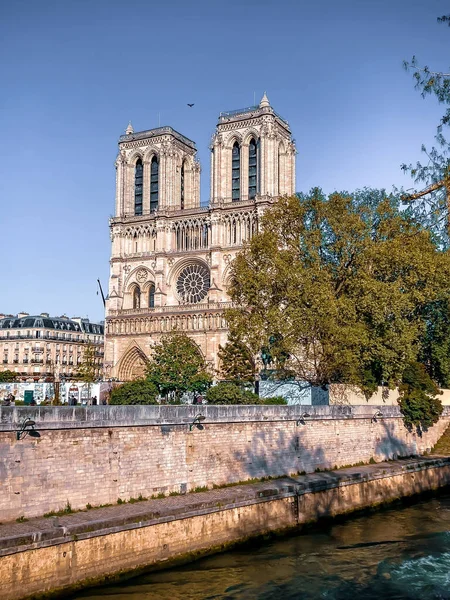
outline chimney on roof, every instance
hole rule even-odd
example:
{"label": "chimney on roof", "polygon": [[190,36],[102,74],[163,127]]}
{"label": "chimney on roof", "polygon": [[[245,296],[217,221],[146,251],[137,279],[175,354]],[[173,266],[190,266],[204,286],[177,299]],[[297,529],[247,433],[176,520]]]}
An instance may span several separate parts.
{"label": "chimney on roof", "polygon": [[17,316],[19,318],[21,318],[29,316],[29,313],[25,312],[19,312]]}
{"label": "chimney on roof", "polygon": [[40,316],[45,318],[49,318],[49,313],[43,312],[40,315]]}

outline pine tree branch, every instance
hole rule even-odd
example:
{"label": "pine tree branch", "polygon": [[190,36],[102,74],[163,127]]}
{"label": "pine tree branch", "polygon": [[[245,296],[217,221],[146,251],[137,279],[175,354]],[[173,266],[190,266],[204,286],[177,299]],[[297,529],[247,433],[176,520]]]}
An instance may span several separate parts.
{"label": "pine tree branch", "polygon": [[422,191],[400,197],[402,201],[409,201],[421,198],[422,197],[445,186],[445,184],[444,180],[442,180],[429,186],[423,190]]}

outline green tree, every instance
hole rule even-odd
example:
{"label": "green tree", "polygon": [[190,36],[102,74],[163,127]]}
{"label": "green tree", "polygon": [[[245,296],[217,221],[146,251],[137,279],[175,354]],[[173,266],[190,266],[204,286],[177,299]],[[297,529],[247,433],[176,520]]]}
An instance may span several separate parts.
{"label": "green tree", "polygon": [[450,387],[450,300],[448,297],[431,303],[426,306],[423,312],[423,317],[425,324],[425,330],[421,342],[420,350],[418,358],[421,363],[423,363],[429,376],[441,386],[445,388]]}
{"label": "green tree", "polygon": [[405,425],[410,428],[415,426],[422,430],[430,427],[439,420],[439,418],[443,411],[442,403],[437,396],[442,393],[437,386],[428,375],[423,364],[416,362],[411,362],[406,368],[404,372],[401,385],[399,387],[400,396],[399,401],[400,409],[403,415]]}
{"label": "green tree", "polygon": [[99,376],[99,371],[96,356],[96,347],[89,340],[84,347],[82,361],[78,367],[77,378],[87,384],[88,388],[88,396],[91,397],[91,389],[92,385]]}
{"label": "green tree", "polygon": [[109,403],[113,405],[154,405],[159,403],[157,401],[158,391],[154,384],[144,379],[140,379],[125,383],[114,388],[111,392]]}
{"label": "green tree", "polygon": [[393,387],[400,381],[406,364],[416,359],[420,337],[425,327],[421,312],[427,304],[444,296],[450,284],[450,257],[436,248],[427,232],[410,217],[398,211],[395,201],[365,190],[363,195],[333,194],[327,199],[317,187],[309,195],[280,198],[263,216],[260,231],[238,255],[232,265],[232,281],[229,291],[235,305],[226,315],[233,335],[237,335],[256,354],[260,349],[269,347],[272,357],[298,378],[314,385],[342,382],[357,385],[367,393],[377,383],[383,382]]}
{"label": "green tree", "polygon": [[[404,171],[410,173],[416,183],[421,184],[422,189],[404,195],[403,199],[413,203],[413,212],[420,216],[421,221],[429,227],[441,245],[448,247],[450,236],[450,144],[444,133],[446,128],[450,126],[450,73],[435,71],[426,66],[421,66],[415,56],[409,61],[404,61],[405,70],[412,70],[416,88],[420,91],[422,97],[432,95],[442,104],[447,107],[437,127],[435,138],[437,146],[427,149],[423,144],[422,151],[426,158],[424,164],[419,161],[415,164],[401,165]],[[450,16],[438,17],[438,22],[450,24]]]}
{"label": "green tree", "polygon": [[212,378],[206,362],[197,346],[185,333],[173,332],[162,338],[161,342],[155,345],[152,355],[147,366],[147,380],[153,383],[163,397],[173,397],[177,402],[185,392],[203,393],[212,383]]}
{"label": "green tree", "polygon": [[17,375],[16,373],[10,370],[6,370],[4,371],[0,371],[0,382],[12,382],[16,381]]}
{"label": "green tree", "polygon": [[252,354],[250,350],[239,338],[234,335],[230,335],[225,346],[219,346],[218,356],[221,364],[221,375],[223,379],[243,385],[253,384],[255,377],[255,362]]}

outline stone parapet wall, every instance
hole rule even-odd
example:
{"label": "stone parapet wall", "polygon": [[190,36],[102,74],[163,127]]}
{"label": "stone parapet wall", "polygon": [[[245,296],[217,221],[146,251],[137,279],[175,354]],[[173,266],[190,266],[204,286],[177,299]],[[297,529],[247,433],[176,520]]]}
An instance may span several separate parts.
{"label": "stone parapet wall", "polygon": [[[431,449],[450,423],[450,412],[447,408],[440,422],[420,436],[405,429],[397,407],[376,407],[384,416],[374,419],[374,407],[322,406],[308,407],[308,417],[302,418],[304,406],[173,406],[97,407],[13,407],[0,409],[0,521],[14,520],[22,516],[28,518],[63,509],[68,502],[73,509],[116,503],[119,498],[125,500],[173,492],[182,493],[204,486],[223,485],[256,478],[273,477],[368,462],[372,459],[379,461],[400,456],[417,455]],[[25,418],[33,418],[41,437],[16,440],[15,430]],[[198,414],[206,417],[199,427],[191,424]]]}

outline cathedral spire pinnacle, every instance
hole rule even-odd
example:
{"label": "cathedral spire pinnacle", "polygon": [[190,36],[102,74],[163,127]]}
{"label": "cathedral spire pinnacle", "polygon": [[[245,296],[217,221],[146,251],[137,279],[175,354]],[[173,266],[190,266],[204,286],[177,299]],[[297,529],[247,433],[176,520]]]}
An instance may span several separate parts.
{"label": "cathedral spire pinnacle", "polygon": [[259,107],[261,108],[265,107],[269,107],[270,105],[270,103],[266,94],[266,92],[264,92],[264,94],[260,102]]}
{"label": "cathedral spire pinnacle", "polygon": [[129,121],[129,123],[126,129],[126,134],[129,135],[134,133],[134,130],[131,121]]}

